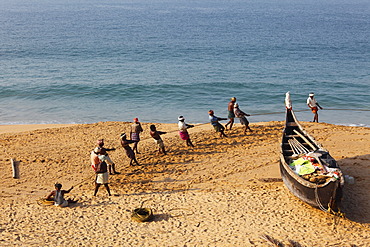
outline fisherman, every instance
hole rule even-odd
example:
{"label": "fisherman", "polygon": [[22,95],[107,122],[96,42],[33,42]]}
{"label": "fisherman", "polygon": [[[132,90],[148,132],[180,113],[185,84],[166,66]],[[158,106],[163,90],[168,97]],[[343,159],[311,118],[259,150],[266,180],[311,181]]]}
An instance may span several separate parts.
{"label": "fisherman", "polygon": [[107,164],[108,163],[109,174],[111,175],[120,174],[120,172],[117,172],[115,169],[115,163],[111,160],[109,155],[108,155],[107,151],[112,151],[116,150],[115,148],[111,148],[109,149],[104,147],[104,139],[101,139],[97,140],[98,147],[100,147],[101,148],[100,153],[100,155],[104,155],[106,156],[105,160]]}
{"label": "fisherman", "polygon": [[220,137],[227,137],[225,133],[224,134],[225,127],[221,124],[218,122],[222,120],[227,120],[227,118],[221,118],[214,115],[214,111],[213,110],[209,110],[208,115],[209,113],[209,118],[212,126],[213,126],[216,131],[216,132],[220,132]]}
{"label": "fisherman", "polygon": [[139,165],[138,160],[137,162],[135,154],[134,152],[129,145],[129,144],[133,143],[137,143],[137,141],[131,140],[127,140],[126,134],[124,132],[120,137],[121,140],[120,141],[123,148],[125,149],[127,157],[130,158],[130,166],[132,166],[134,161],[137,164],[135,165]]}
{"label": "fisherman", "polygon": [[178,119],[179,123],[178,121],[179,134],[181,139],[186,141],[186,145],[191,147],[195,147],[194,146],[192,143],[188,132],[187,129],[190,128],[194,127],[194,125],[186,124],[185,122],[185,118],[183,116],[179,116]]}
{"label": "fisherman", "polygon": [[160,135],[168,133],[166,132],[158,131],[155,125],[150,125],[150,134],[154,140],[156,144],[157,144],[159,149],[158,150],[159,153],[163,153],[165,155],[167,154],[165,148],[164,143]]}
{"label": "fisherman", "polygon": [[307,104],[308,106],[311,110],[314,115],[313,123],[314,122],[318,122],[318,108],[323,109],[319,104],[314,97],[314,93],[312,91],[310,94],[309,92],[309,97],[307,99]]}
{"label": "fisherman", "polygon": [[251,128],[249,126],[249,122],[246,117],[251,115],[247,114],[246,113],[239,109],[239,107],[238,103],[235,103],[234,106],[234,112],[236,117],[239,118],[241,124],[245,126],[244,133],[245,135],[248,129],[251,133],[252,132]]}
{"label": "fisherman", "polygon": [[[111,196],[110,189],[108,183],[109,176],[108,173],[108,169],[107,165],[105,161],[107,158],[107,157],[104,153],[103,155],[100,149],[100,152],[98,152],[98,158],[100,159],[100,163],[98,163],[95,167],[96,178],[95,183],[95,188],[94,195],[95,197],[97,193],[99,189],[99,188],[102,184],[104,185],[107,191],[109,196]],[[99,151],[97,150],[96,148],[96,151]]]}
{"label": "fisherman", "polygon": [[228,104],[228,118],[230,119],[226,125],[225,124],[225,128],[227,131],[227,127],[230,123],[230,127],[229,129],[231,130],[233,125],[235,116],[234,111],[234,105],[236,102],[236,98],[234,97],[232,97],[230,102]]}
{"label": "fisherman", "polygon": [[138,151],[138,144],[140,140],[140,133],[143,132],[143,129],[137,117],[132,120],[135,122],[131,125],[130,136],[131,140],[134,141],[135,141],[132,149],[138,154],[141,154]]}
{"label": "fisherman", "polygon": [[78,201],[69,199],[67,201],[64,197],[64,194],[66,194],[70,192],[73,188],[73,186],[68,190],[61,190],[63,184],[57,183],[55,185],[55,190],[50,193],[46,198],[46,200],[51,201],[49,200],[54,200],[54,205],[57,206],[62,207],[66,207],[71,203],[75,203]]}

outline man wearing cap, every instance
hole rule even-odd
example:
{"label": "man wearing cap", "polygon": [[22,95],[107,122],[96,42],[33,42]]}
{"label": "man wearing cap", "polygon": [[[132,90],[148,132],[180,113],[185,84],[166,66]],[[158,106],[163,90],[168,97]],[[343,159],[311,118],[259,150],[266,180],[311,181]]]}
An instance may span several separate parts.
{"label": "man wearing cap", "polygon": [[312,91],[310,94],[309,92],[309,97],[307,99],[307,104],[309,108],[310,108],[314,115],[313,123],[314,122],[318,122],[318,108],[323,109],[319,104],[314,97],[314,93]]}
{"label": "man wearing cap", "polygon": [[179,134],[181,139],[186,141],[186,145],[189,146],[194,147],[190,139],[189,133],[188,133],[187,129],[190,128],[194,127],[194,125],[186,124],[185,122],[185,118],[183,116],[179,116],[178,118],[179,122],[178,121]]}
{"label": "man wearing cap", "polygon": [[229,129],[231,130],[233,125],[235,116],[234,111],[234,105],[236,102],[236,98],[234,97],[232,97],[230,102],[228,104],[228,118],[230,119],[226,125],[225,124],[225,128],[227,131],[227,127],[230,123],[230,127]]}

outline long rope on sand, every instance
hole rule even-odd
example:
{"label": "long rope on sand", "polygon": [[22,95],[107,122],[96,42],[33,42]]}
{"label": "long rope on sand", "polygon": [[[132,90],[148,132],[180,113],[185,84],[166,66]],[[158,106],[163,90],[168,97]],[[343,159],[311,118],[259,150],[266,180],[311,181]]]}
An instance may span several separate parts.
{"label": "long rope on sand", "polygon": [[[336,111],[370,111],[370,109],[349,109],[333,108],[324,108],[323,111],[331,110]],[[260,116],[267,115],[280,114],[284,114],[285,112],[285,111],[283,112],[275,112],[265,113],[249,114],[252,116]],[[311,111],[310,109],[307,109],[303,110],[294,110],[294,112],[300,112]]]}
{"label": "long rope on sand", "polygon": [[344,111],[370,111],[370,109],[343,109],[337,108],[339,109],[333,108],[328,108],[330,109],[325,108],[322,110],[329,110]]}
{"label": "long rope on sand", "polygon": [[72,186],[75,187],[76,187],[82,184],[83,183],[88,181],[89,179],[91,181],[92,180],[95,175],[96,177],[96,174],[92,174],[92,175],[78,183]]}
{"label": "long rope on sand", "polygon": [[[345,111],[370,111],[369,109],[344,109],[326,108],[322,110],[328,110]],[[267,115],[280,114],[284,114],[285,112],[285,111],[283,112],[274,112],[266,113],[254,114],[250,114],[250,116],[260,116]],[[96,175],[94,174],[88,178],[83,180],[74,186],[77,186],[88,180],[92,179],[93,175],[94,176]],[[193,127],[196,127],[204,125],[209,124],[209,122],[204,123],[197,124]],[[295,112],[299,112],[310,111],[310,109],[305,109],[307,110],[295,110]],[[173,130],[173,131],[166,132],[169,133],[177,132],[179,130]],[[143,138],[142,140],[152,139],[150,137],[148,138]]]}
{"label": "long rope on sand", "polygon": [[[327,110],[344,111],[370,111],[370,109],[343,109],[327,108],[321,109],[325,111]],[[280,111],[282,112],[272,112],[264,113],[248,114],[253,117],[254,116],[272,115],[277,114],[283,114],[287,113],[284,111]],[[207,123],[201,123],[197,124],[196,123],[194,127],[198,127],[203,125],[210,124],[210,122],[205,122]],[[310,109],[307,109],[303,110],[293,110],[296,112],[300,112],[311,111]],[[175,130],[171,131],[166,132],[168,133],[171,133],[176,132],[179,130]],[[149,138],[151,137],[147,138],[142,139],[142,140],[151,139]]]}

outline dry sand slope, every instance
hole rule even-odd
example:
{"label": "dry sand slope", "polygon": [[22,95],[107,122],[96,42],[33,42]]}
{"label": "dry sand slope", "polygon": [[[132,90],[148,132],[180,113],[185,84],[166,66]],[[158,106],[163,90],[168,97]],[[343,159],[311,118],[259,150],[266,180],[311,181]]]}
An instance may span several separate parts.
{"label": "dry sand slope", "polygon": [[[324,124],[303,123],[306,130],[328,149],[338,161],[344,173],[355,177],[356,184],[346,185],[342,210],[346,212],[347,219],[338,218],[307,206],[290,194],[281,181],[278,168],[278,148],[283,127],[283,122],[258,123],[251,126],[254,131],[244,136],[238,123],[232,131],[227,132],[229,138],[220,139],[208,123],[189,130],[196,148],[187,148],[182,140],[178,137],[176,124],[156,124],[158,130],[169,132],[163,137],[169,155],[157,155],[155,143],[149,137],[149,124],[143,124],[144,131],[139,147],[141,154],[137,155],[140,166],[128,167],[129,161],[119,143],[119,133],[128,132],[130,123],[118,122],[99,122],[101,123],[1,134],[0,145],[4,152],[0,154],[1,178],[0,199],[0,246],[197,246],[268,246],[268,242],[260,237],[265,234],[288,246],[291,239],[302,246],[370,246],[370,129],[339,126]],[[89,163],[89,156],[97,138],[105,138],[106,147],[118,149],[109,153],[121,174],[109,177],[114,196],[108,197],[102,186],[97,197],[93,197],[94,175]],[[79,199],[78,203],[68,208],[38,205],[36,200],[47,195],[58,180],[66,190],[74,184],[74,190],[66,196]],[[154,221],[146,223],[133,222],[130,217],[131,211],[143,203],[154,210],[155,216]],[[14,158],[19,161],[20,179],[13,179],[9,158]]]}

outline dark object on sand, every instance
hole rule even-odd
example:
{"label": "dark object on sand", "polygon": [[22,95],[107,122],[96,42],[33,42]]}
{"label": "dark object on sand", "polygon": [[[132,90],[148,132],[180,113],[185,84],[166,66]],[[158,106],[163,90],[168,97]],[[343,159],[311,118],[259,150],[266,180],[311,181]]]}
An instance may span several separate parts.
{"label": "dark object on sand", "polygon": [[43,198],[41,198],[37,200],[37,202],[39,205],[46,206],[50,206],[54,205],[54,200],[50,200]]}
{"label": "dark object on sand", "polygon": [[16,161],[16,160],[12,158],[11,160],[12,172],[13,175],[12,176],[13,178],[18,179],[19,177],[19,161]]}
{"label": "dark object on sand", "polygon": [[154,218],[152,210],[149,208],[136,208],[138,209],[134,209],[131,216],[132,220],[139,222],[145,222],[150,221]]}
{"label": "dark object on sand", "polygon": [[[55,203],[54,199],[49,199],[41,198],[37,200],[37,204],[44,206],[51,206],[55,204]],[[78,202],[78,200],[68,199],[67,198],[68,204],[73,204]]]}
{"label": "dark object on sand", "polygon": [[[303,129],[291,108],[286,110],[286,121],[280,148],[280,171],[284,183],[291,193],[306,203],[312,206],[320,209],[326,212],[333,213],[338,212],[343,193],[344,177],[337,163],[327,150],[325,149],[308,134]],[[323,175],[327,177],[325,181],[307,178],[310,176],[316,176],[316,172],[302,176],[296,173],[291,163],[298,158],[307,156],[314,157],[314,162],[324,169]]]}

